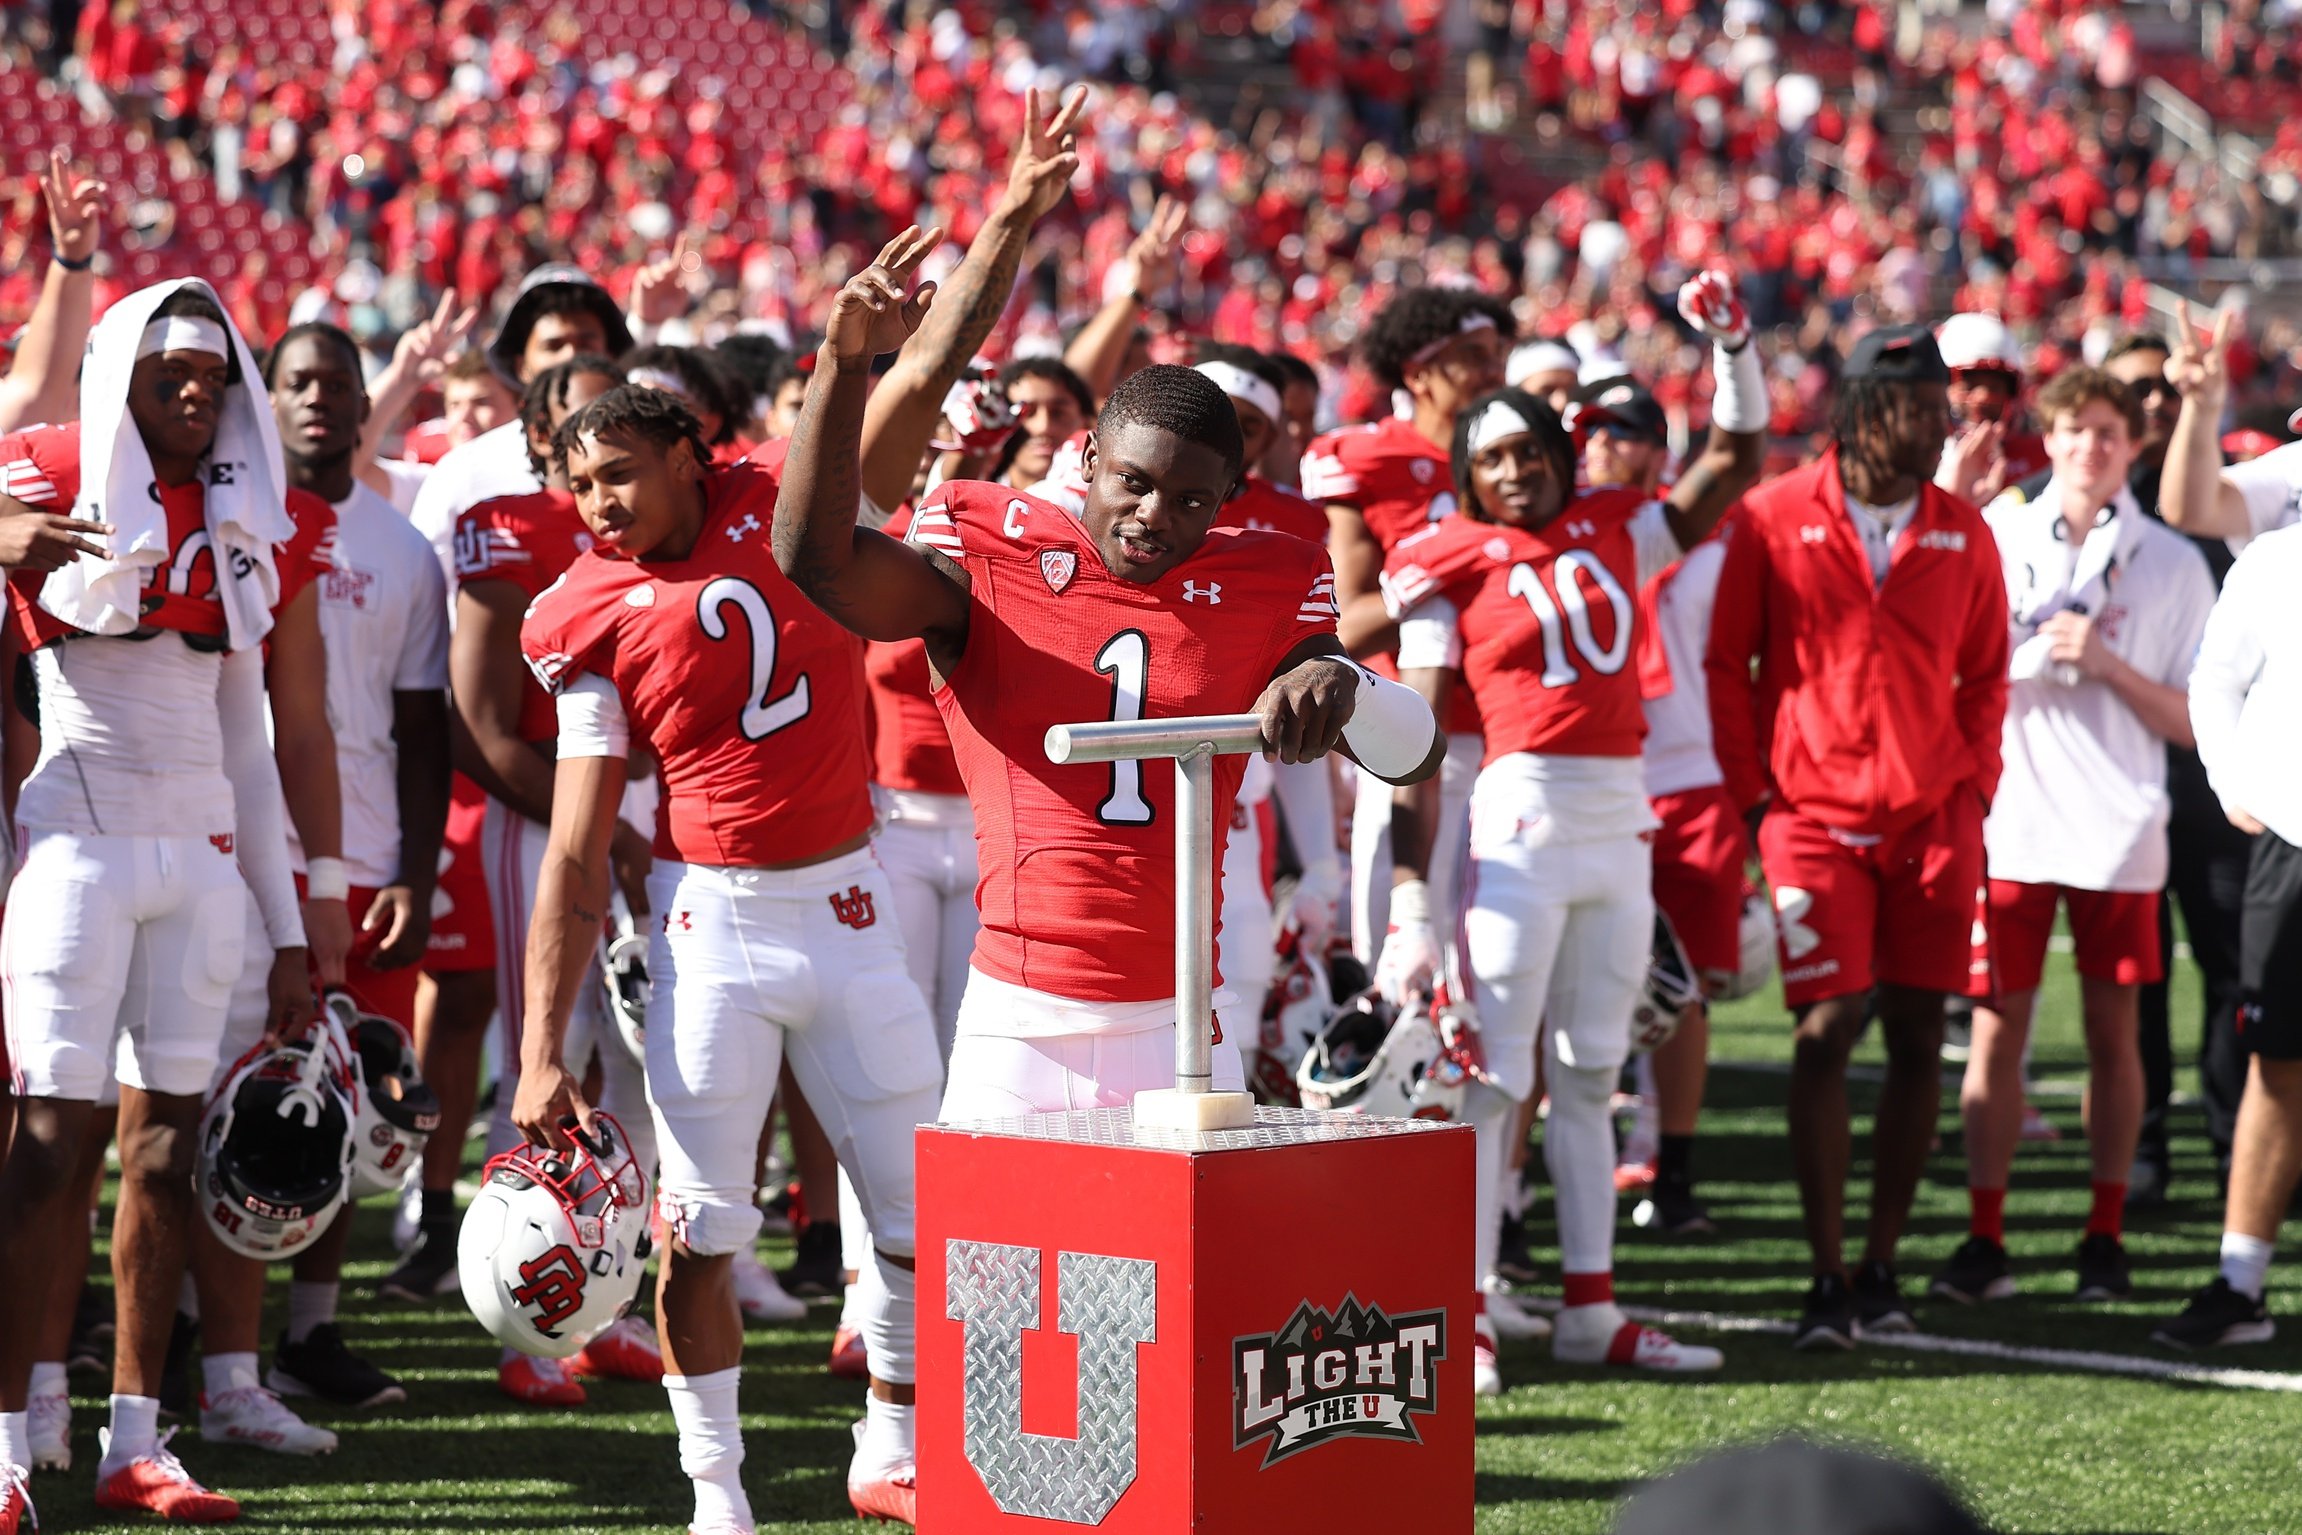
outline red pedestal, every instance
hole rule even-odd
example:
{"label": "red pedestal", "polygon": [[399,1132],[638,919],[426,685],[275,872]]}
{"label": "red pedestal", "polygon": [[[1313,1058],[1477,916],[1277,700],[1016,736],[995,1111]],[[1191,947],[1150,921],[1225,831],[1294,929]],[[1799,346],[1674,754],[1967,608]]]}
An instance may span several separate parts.
{"label": "red pedestal", "polygon": [[919,1528],[923,1535],[1044,1535],[1068,1523],[1127,1535],[1260,1534],[1313,1527],[1328,1535],[1468,1532],[1473,1522],[1473,1136],[1468,1127],[1264,1107],[1254,1128],[1198,1135],[1135,1131],[1128,1110],[1113,1109],[918,1130],[918,1386]]}

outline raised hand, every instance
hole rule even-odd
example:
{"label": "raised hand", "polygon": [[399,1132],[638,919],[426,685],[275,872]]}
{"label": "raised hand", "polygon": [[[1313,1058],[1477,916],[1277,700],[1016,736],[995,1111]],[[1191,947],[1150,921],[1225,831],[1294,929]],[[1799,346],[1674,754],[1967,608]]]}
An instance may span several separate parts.
{"label": "raised hand", "polygon": [[1724,271],[1713,269],[1699,273],[1684,284],[1679,291],[1677,305],[1682,318],[1728,352],[1739,351],[1750,339],[1751,324],[1732,277]]}
{"label": "raised hand", "polygon": [[1077,125],[1089,100],[1086,87],[1078,86],[1069,91],[1043,120],[1040,94],[1035,87],[1025,90],[1024,132],[1010,168],[1007,199],[1030,219],[1040,219],[1061,201],[1080,162],[1075,149]]}
{"label": "raised hand", "polygon": [[2187,400],[2198,399],[2202,405],[2218,405],[2225,395],[2227,387],[2227,351],[2240,313],[2236,308],[2223,308],[2216,316],[2210,333],[2196,323],[2186,301],[2178,300],[2169,358],[2163,373]]}
{"label": "raised hand", "polygon": [[924,320],[936,290],[933,282],[911,287],[924,258],[942,241],[942,229],[911,226],[887,243],[870,265],[850,279],[835,297],[825,327],[825,349],[841,365],[862,366],[874,357],[900,349]]}
{"label": "raised hand", "polygon": [[86,263],[94,254],[100,241],[103,206],[109,184],[93,178],[75,179],[70,173],[68,156],[62,148],[51,148],[45,175],[40,180],[41,192],[46,203],[55,255],[72,263]]}
{"label": "raised hand", "polygon": [[686,313],[690,301],[684,285],[685,275],[700,268],[701,257],[691,252],[688,234],[682,231],[668,255],[641,268],[634,278],[630,296],[630,312],[633,319],[646,326],[659,326]]}
{"label": "raised hand", "polygon": [[458,307],[456,290],[450,287],[443,292],[432,314],[402,334],[395,346],[392,365],[417,382],[426,385],[436,382],[463,348],[479,317],[478,305]]}
{"label": "raised hand", "polygon": [[1132,274],[1132,290],[1139,295],[1147,295],[1172,285],[1178,276],[1180,239],[1186,223],[1186,206],[1176,198],[1161,196],[1146,226],[1130,245],[1124,260],[1124,270]]}

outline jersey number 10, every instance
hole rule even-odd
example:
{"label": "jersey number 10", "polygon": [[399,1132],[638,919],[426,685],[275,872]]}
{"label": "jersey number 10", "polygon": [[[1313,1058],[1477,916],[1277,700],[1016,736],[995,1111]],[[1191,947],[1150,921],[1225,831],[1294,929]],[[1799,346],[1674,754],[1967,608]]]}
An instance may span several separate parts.
{"label": "jersey number 10", "polygon": [[[1570,686],[1581,676],[1567,654],[1567,641],[1594,672],[1607,676],[1621,671],[1629,658],[1633,628],[1633,603],[1603,562],[1583,549],[1570,549],[1560,554],[1552,563],[1552,585],[1556,590],[1556,600],[1531,564],[1514,564],[1506,584],[1509,594],[1525,601],[1540,628],[1544,665],[1540,684],[1552,688]],[[1612,610],[1612,642],[1603,647],[1598,643],[1582,583],[1575,577],[1586,575]]]}

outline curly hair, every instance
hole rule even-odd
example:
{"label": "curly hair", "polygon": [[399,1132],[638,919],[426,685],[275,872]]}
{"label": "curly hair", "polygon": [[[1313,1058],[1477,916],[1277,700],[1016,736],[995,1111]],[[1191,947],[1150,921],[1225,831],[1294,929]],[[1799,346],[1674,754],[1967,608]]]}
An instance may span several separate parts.
{"label": "curly hair", "polygon": [[1141,424],[1164,430],[1217,452],[1235,474],[1244,464],[1244,445],[1236,408],[1221,387],[1191,367],[1154,363],[1123,379],[1105,402],[1095,428],[1100,440],[1130,424]]}
{"label": "curly hair", "polygon": [[1518,325],[1505,301],[1479,291],[1454,287],[1419,286],[1401,291],[1370,323],[1360,345],[1362,359],[1387,390],[1403,387],[1405,371],[1417,354],[1459,333],[1465,320],[1479,314],[1491,319],[1506,344],[1514,337]]}
{"label": "curly hair", "polygon": [[349,333],[337,325],[320,321],[310,321],[291,326],[277,338],[259,360],[259,373],[267,389],[272,387],[276,376],[277,360],[291,343],[307,338],[318,339],[341,348],[349,359],[355,376],[364,379],[363,354],[358,344]]}
{"label": "curly hair", "polygon": [[553,414],[566,406],[574,378],[589,375],[607,378],[619,386],[624,382],[624,371],[616,361],[600,354],[580,354],[545,369],[527,384],[520,404],[519,415],[525,440],[529,443],[528,460],[540,478],[547,477],[560,461],[547,462],[532,446],[539,437],[549,441],[554,436]]}
{"label": "curly hair", "polygon": [[1458,414],[1449,456],[1458,509],[1473,520],[1487,521],[1475,495],[1472,480],[1471,433],[1490,405],[1507,407],[1527,422],[1565,497],[1573,497],[1578,456],[1574,440],[1558,412],[1545,401],[1521,388],[1508,387],[1482,395]]}
{"label": "curly hair", "polygon": [[684,397],[697,412],[719,416],[720,426],[712,440],[715,445],[733,441],[738,428],[750,414],[743,390],[700,349],[657,344],[636,347],[622,356],[625,378],[647,369],[677,378],[680,387],[674,391]]}
{"label": "curly hair", "polygon": [[601,438],[614,433],[636,438],[667,451],[682,440],[688,443],[699,465],[708,470],[712,463],[711,449],[695,416],[681,400],[665,391],[621,383],[570,415],[553,433],[551,467],[555,474],[565,475],[570,450],[580,437]]}

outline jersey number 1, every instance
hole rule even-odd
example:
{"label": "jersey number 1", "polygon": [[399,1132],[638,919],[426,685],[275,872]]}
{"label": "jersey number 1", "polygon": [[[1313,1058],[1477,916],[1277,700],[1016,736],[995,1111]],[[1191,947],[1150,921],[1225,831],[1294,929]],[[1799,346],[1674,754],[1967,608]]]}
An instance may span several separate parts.
{"label": "jersey number 1", "polygon": [[[1540,628],[1544,665],[1540,683],[1547,688],[1570,686],[1581,676],[1567,655],[1567,640],[1595,673],[1608,676],[1621,671],[1629,657],[1634,613],[1631,601],[1605,564],[1585,551],[1572,548],[1558,556],[1552,566],[1552,580],[1557,592],[1556,601],[1531,564],[1515,564],[1508,575],[1508,594],[1526,601]],[[1588,577],[1611,609],[1613,621],[1612,642],[1603,648],[1598,644],[1579,573]]]}
{"label": "jersey number 1", "polygon": [[749,629],[751,670],[749,686],[739,723],[743,736],[756,742],[801,720],[810,710],[809,680],[803,672],[780,699],[767,697],[774,681],[778,641],[777,623],[762,593],[748,581],[726,576],[708,582],[698,597],[698,621],[706,636],[717,642],[732,636],[724,611],[730,605],[740,611]]}
{"label": "jersey number 1", "polygon": [[[1113,698],[1109,717],[1114,721],[1141,721],[1148,680],[1148,640],[1142,632],[1128,629],[1110,638],[1094,657],[1096,673],[1113,677]],[[1143,794],[1142,761],[1131,759],[1112,762],[1111,791],[1097,808],[1098,820],[1114,825],[1148,825],[1155,816]]]}

